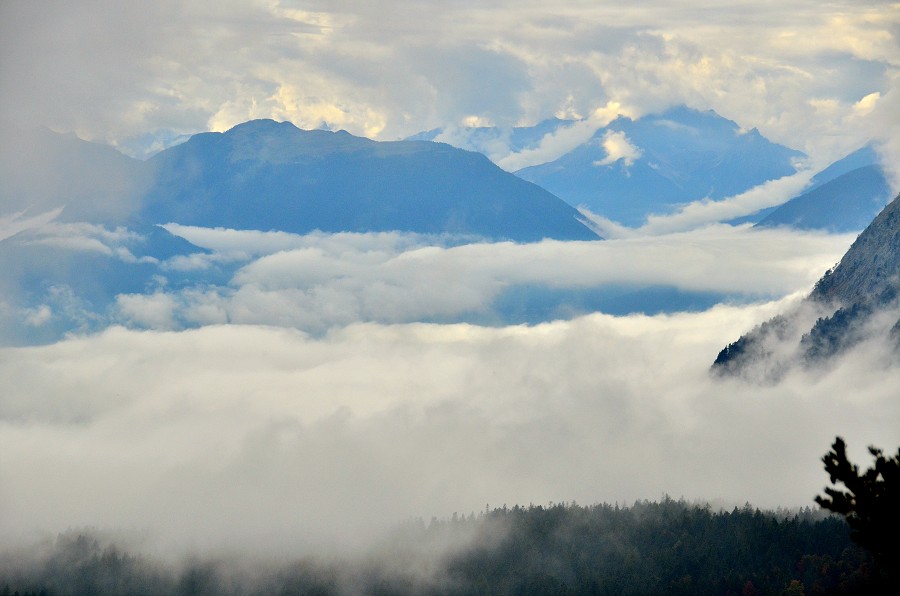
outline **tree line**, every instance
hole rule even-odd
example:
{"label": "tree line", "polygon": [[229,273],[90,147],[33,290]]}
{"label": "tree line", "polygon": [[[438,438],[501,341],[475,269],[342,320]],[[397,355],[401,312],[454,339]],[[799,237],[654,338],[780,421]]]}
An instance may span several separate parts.
{"label": "tree line", "polygon": [[42,596],[104,594],[154,595],[235,594],[436,594],[599,595],[688,594],[754,595],[897,594],[900,564],[900,455],[886,458],[881,450],[870,447],[875,466],[863,471],[847,459],[845,442],[838,437],[823,461],[832,485],[816,500],[822,510],[762,511],[747,505],[723,511],[666,497],[658,501],[638,501],[629,506],[602,504],[583,506],[573,503],[486,508],[479,513],[432,520],[413,519],[397,526],[389,537],[365,555],[340,560],[310,556],[287,563],[262,563],[200,556],[174,564],[127,551],[88,532],[67,532],[48,545],[0,553],[0,596]]}

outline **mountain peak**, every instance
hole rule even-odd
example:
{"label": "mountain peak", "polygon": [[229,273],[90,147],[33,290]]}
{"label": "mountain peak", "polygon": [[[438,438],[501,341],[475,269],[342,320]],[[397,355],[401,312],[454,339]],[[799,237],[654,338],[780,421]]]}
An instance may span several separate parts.
{"label": "mountain peak", "polygon": [[283,231],[305,233],[315,230],[338,232],[408,231],[422,233],[442,233],[521,241],[538,241],[544,238],[594,240],[598,237],[582,223],[578,211],[549,192],[500,169],[481,154],[452,148],[448,145],[416,141],[378,142],[343,131],[301,130],[290,123],[256,119],[221,133],[198,134],[186,143],[160,153],[153,160],[156,167],[154,185],[146,197],[141,216],[151,223],[177,222],[185,225]]}
{"label": "mountain peak", "polygon": [[255,119],[246,122],[240,123],[227,130],[226,133],[232,133],[250,131],[257,132],[263,132],[272,130],[295,129],[299,130],[294,124],[288,121],[276,121],[272,119]]}
{"label": "mountain peak", "polygon": [[768,141],[757,131],[742,132],[738,124],[720,116],[711,110],[700,111],[684,106],[676,106],[658,114],[649,114],[635,120],[622,116],[596,131],[591,140],[578,146],[555,160],[519,170],[518,175],[547,189],[573,205],[583,205],[595,213],[628,226],[641,226],[650,214],[665,214],[683,204],[704,199],[718,200],[739,194],[768,181],[796,173],[795,160],[801,153]]}

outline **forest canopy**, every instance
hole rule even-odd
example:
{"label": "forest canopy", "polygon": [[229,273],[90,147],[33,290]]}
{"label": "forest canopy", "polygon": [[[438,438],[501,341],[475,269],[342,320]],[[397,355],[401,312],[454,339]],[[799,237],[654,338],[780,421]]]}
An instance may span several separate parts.
{"label": "forest canopy", "polygon": [[309,557],[282,564],[262,564],[211,556],[195,557],[174,565],[126,550],[83,531],[60,535],[54,542],[28,551],[0,554],[0,589],[5,594],[84,594],[88,593],[171,594],[294,594],[298,593],[433,594],[497,593],[502,594],[761,594],[789,592],[811,594],[857,593],[875,585],[872,555],[852,542],[845,520],[808,509],[794,513],[766,512],[747,506],[726,512],[667,498],[658,502],[640,501],[630,506],[559,504],[488,508],[479,513],[429,521],[414,519],[398,526],[388,539],[364,556],[340,560]]}

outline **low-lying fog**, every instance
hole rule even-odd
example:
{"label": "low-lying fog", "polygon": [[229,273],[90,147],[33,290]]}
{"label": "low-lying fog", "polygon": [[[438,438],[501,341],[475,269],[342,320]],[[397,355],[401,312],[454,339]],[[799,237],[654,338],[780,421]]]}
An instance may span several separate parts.
{"label": "low-lying fog", "polygon": [[46,346],[1,349],[0,370],[5,385],[0,405],[0,534],[7,542],[28,541],[74,527],[132,531],[177,548],[225,547],[294,553],[331,546],[363,546],[385,528],[413,516],[440,517],[508,504],[619,501],[670,496],[764,507],[807,506],[828,481],[819,460],[838,433],[846,438],[857,461],[868,462],[866,444],[893,449],[900,441],[900,369],[886,365],[883,346],[871,341],[824,370],[796,371],[774,387],[711,379],[707,371],[719,348],[799,299],[795,294],[780,301],[747,306],[718,306],[702,313],[617,317],[598,314],[538,325],[488,328],[465,325],[353,323],[313,337],[295,329],[256,325],[213,325],[182,331],[131,330],[120,327]]}

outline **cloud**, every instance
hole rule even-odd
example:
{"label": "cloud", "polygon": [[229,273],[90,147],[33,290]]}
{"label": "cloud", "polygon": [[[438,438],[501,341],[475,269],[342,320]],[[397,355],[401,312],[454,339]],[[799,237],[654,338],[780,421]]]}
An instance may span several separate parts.
{"label": "cloud", "polygon": [[630,142],[624,132],[618,131],[607,131],[604,135],[601,142],[604,149],[608,154],[604,159],[594,162],[594,166],[610,166],[621,160],[625,168],[629,167],[633,164],[634,160],[639,158],[642,154],[641,150]]}
{"label": "cloud", "polygon": [[116,306],[121,316],[141,326],[157,329],[171,329],[176,327],[174,316],[176,304],[175,299],[170,295],[158,291],[153,294],[145,295],[117,295],[116,300]]}
{"label": "cloud", "polygon": [[[818,460],[837,433],[862,452],[866,444],[898,445],[898,368],[884,365],[885,346],[872,339],[825,371],[792,371],[779,385],[764,387],[708,378],[708,365],[721,347],[793,302],[845,249],[852,237],[709,227],[678,234],[726,211],[762,205],[800,180],[784,181],[719,205],[695,204],[649,230],[603,243],[460,245],[403,235],[296,236],[174,228],[215,248],[210,261],[243,265],[226,286],[165,287],[117,297],[117,317],[151,331],[114,328],[40,347],[0,349],[0,471],[0,536],[7,542],[71,527],[146,528],[164,544],[180,549],[225,543],[284,553],[315,552],[324,545],[364,542],[397,520],[481,509],[487,503],[626,501],[669,494],[766,506],[807,504],[826,482]],[[751,5],[580,3],[439,3],[405,0],[384,3],[276,2],[37,3],[14,0],[0,4],[0,110],[12,123],[38,124],[113,144],[162,129],[182,133],[225,128],[248,118],[269,117],[392,139],[475,117],[503,127],[533,123],[557,113],[638,116],[678,104],[716,112],[810,154],[813,169],[875,139],[887,164],[897,163],[897,7],[884,3],[756,2]],[[572,288],[613,283],[664,283],[687,289],[793,296],[776,303],[717,307],[702,313],[620,317],[597,314],[535,326],[495,327],[409,323],[489,306],[499,291],[522,283]],[[128,262],[130,239],[105,228],[48,226],[34,214],[56,209],[60,184],[80,178],[61,176],[28,205],[15,192],[1,197],[4,235],[29,227],[31,241],[106,252]],[[61,315],[96,329],[99,316],[68,288],[53,286],[47,304],[1,308],[44,327]],[[572,126],[505,164],[544,158],[582,139],[590,127]],[[35,152],[5,136],[0,150],[26,164]],[[120,180],[112,180],[100,211],[120,205]],[[169,261],[169,273],[206,266],[197,258]]]}
{"label": "cloud", "polygon": [[[413,0],[394,0],[371,7],[361,3],[304,3],[302,10],[290,3],[192,2],[158,2],[150,9],[99,1],[73,6],[63,2],[39,9],[28,2],[5,2],[2,8],[0,82],[3,114],[17,122],[42,123],[92,139],[114,142],[165,128],[179,133],[224,128],[250,118],[271,117],[314,128],[323,124],[389,140],[475,118],[503,127],[537,122],[561,111],[586,115],[613,103],[636,117],[679,104],[716,111],[775,140],[807,151],[817,163],[833,160],[874,138],[884,140],[898,136],[889,109],[861,112],[857,102],[876,93],[888,105],[897,88],[897,7],[886,3],[757,2],[752,11],[736,4],[713,8],[694,2],[673,7],[660,2],[631,7],[612,2],[518,3],[514,11],[502,2],[438,6]],[[834,101],[834,109],[823,112],[815,106]],[[864,126],[847,126],[852,117],[863,119]]]}
{"label": "cloud", "polygon": [[36,227],[40,227],[45,225],[57,218],[62,211],[62,207],[57,209],[43,213],[30,217],[26,217],[24,212],[14,213],[8,215],[0,216],[0,241],[20,233]]}
{"label": "cloud", "polygon": [[54,247],[66,251],[83,252],[93,252],[113,257],[128,263],[156,263],[157,259],[147,256],[137,258],[129,248],[140,244],[145,239],[142,235],[121,226],[111,229],[101,225],[83,222],[75,223],[45,222],[40,220],[39,225],[29,226],[22,235],[14,240],[17,244]]}
{"label": "cloud", "polygon": [[28,309],[25,312],[25,321],[27,325],[38,327],[43,325],[49,321],[52,317],[52,310],[48,305],[44,304],[37,307]]}
{"label": "cloud", "polygon": [[589,141],[598,129],[604,127],[621,115],[627,115],[621,105],[615,102],[608,102],[606,106],[595,109],[587,119],[579,118],[570,125],[562,127],[544,136],[536,147],[500,156],[496,155],[490,156],[501,167],[509,171],[514,171],[530,166],[549,162],[559,158],[579,145]]}
{"label": "cloud", "polygon": [[189,228],[169,225],[167,229],[215,252],[208,259],[245,263],[234,274],[227,286],[207,286],[202,281],[182,288],[158,290],[167,293],[166,312],[158,326],[145,310],[162,304],[162,295],[129,294],[118,297],[118,322],[144,327],[167,329],[176,322],[178,327],[223,322],[288,326],[316,333],[358,321],[407,322],[438,320],[472,320],[504,314],[494,312],[495,302],[508,289],[537,287],[573,291],[611,287],[670,287],[686,292],[707,292],[743,300],[762,300],[807,291],[820,276],[837,261],[852,241],[854,236],[713,226],[687,232],[642,236],[632,235],[599,242],[576,242],[433,244],[435,238],[402,233],[310,235]]}
{"label": "cloud", "polygon": [[7,386],[0,404],[0,466],[4,470],[2,534],[7,542],[37,531],[55,532],[72,526],[143,529],[172,548],[228,546],[259,552],[294,553],[368,541],[389,525],[412,516],[448,515],[503,504],[573,500],[585,503],[677,496],[770,506],[808,505],[827,480],[818,460],[837,433],[856,446],[897,444],[900,413],[895,403],[898,368],[883,368],[878,345],[867,345],[833,368],[813,373],[795,372],[774,388],[711,380],[706,371],[720,346],[787,305],[778,303],[739,308],[721,306],[703,313],[653,317],[596,315],[532,327],[485,328],[466,325],[350,325],[317,339],[293,330],[253,326],[211,326],[183,332],[136,332],[119,328],[38,348],[3,349],[0,370]]}
{"label": "cloud", "polygon": [[759,210],[780,205],[803,192],[815,171],[804,169],[796,174],[765,182],[738,195],[718,200],[705,199],[692,202],[679,208],[676,212],[670,215],[648,215],[647,222],[640,229],[640,233],[658,234],[689,230],[701,226],[737,218],[755,213]]}

